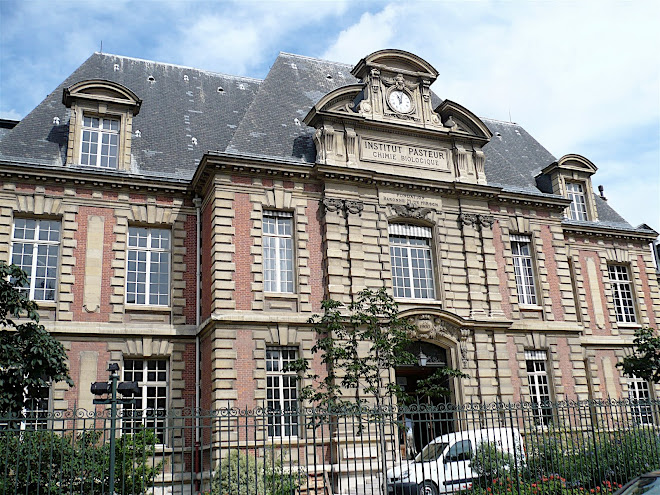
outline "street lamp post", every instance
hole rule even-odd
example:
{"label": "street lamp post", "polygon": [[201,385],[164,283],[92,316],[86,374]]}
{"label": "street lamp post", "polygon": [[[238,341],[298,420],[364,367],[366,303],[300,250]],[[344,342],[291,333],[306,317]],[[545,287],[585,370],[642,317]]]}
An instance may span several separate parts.
{"label": "street lamp post", "polygon": [[131,398],[117,398],[117,391],[123,396],[136,396],[139,392],[137,382],[118,382],[119,376],[119,365],[116,363],[109,363],[108,368],[110,375],[108,382],[95,382],[91,384],[91,393],[97,396],[106,395],[110,394],[110,398],[92,400],[94,404],[108,404],[111,406],[110,431],[110,457],[109,480],[109,491],[110,495],[114,495],[115,473],[115,454],[116,434],[117,404],[123,405],[134,404],[135,400]]}

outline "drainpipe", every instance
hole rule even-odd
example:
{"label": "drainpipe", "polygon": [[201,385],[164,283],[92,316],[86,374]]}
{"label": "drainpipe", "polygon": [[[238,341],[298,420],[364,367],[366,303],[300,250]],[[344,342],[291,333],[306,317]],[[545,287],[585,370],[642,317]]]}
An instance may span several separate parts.
{"label": "drainpipe", "polygon": [[200,339],[199,335],[201,319],[201,215],[201,198],[195,196],[193,203],[196,209],[196,319],[195,360],[195,450],[194,468],[195,470],[195,489],[198,494],[201,488],[200,430],[200,418],[199,418],[201,406],[200,387],[201,374],[200,369],[201,362],[200,355]]}

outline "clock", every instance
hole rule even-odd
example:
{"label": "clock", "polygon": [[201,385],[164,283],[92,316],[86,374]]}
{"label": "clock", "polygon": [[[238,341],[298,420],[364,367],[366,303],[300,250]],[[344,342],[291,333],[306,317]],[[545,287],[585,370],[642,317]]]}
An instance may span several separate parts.
{"label": "clock", "polygon": [[395,111],[399,113],[409,113],[412,109],[412,101],[410,97],[406,92],[399,90],[394,90],[389,93],[388,100],[389,106]]}

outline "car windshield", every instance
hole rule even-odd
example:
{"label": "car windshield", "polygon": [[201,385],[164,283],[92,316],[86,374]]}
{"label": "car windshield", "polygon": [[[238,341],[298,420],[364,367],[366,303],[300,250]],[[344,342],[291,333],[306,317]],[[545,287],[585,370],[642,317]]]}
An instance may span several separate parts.
{"label": "car windshield", "polygon": [[430,443],[424,447],[420,453],[415,457],[414,462],[419,463],[437,460],[447,446],[447,443]]}
{"label": "car windshield", "polygon": [[635,481],[627,488],[620,492],[620,495],[660,495],[660,478],[656,477],[641,477]]}

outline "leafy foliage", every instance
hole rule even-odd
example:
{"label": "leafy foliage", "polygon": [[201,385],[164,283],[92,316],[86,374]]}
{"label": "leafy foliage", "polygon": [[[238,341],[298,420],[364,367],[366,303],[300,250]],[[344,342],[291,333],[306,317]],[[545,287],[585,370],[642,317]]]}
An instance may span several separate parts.
{"label": "leafy foliage", "polygon": [[290,471],[285,470],[282,459],[273,452],[268,452],[264,459],[258,459],[252,454],[237,450],[232,450],[227,457],[223,459],[211,483],[211,495],[219,495],[229,493],[239,495],[289,495],[303,484],[305,474],[297,471],[295,467]]}
{"label": "leafy foliage", "polygon": [[626,376],[633,377],[638,377],[656,383],[660,383],[660,337],[653,328],[641,328],[635,330],[634,347],[633,354],[624,358],[621,362],[617,363],[617,367],[621,368]]}
{"label": "leafy foliage", "polygon": [[494,444],[487,442],[481,444],[474,453],[471,460],[471,465],[474,472],[481,478],[489,481],[509,475],[518,471],[522,464],[521,460],[516,460],[515,456],[500,449]]}
{"label": "leafy foliage", "polygon": [[[311,352],[321,354],[321,362],[328,368],[325,377],[310,373],[309,363],[302,358],[288,368],[307,374],[307,378],[318,384],[305,386],[301,392],[301,398],[325,406],[353,405],[364,403],[367,396],[375,397],[378,404],[383,396],[401,395],[401,388],[390,379],[383,381],[383,376],[396,366],[415,363],[415,358],[407,349],[414,326],[408,319],[399,317],[397,303],[383,288],[377,291],[365,290],[359,293],[354,302],[347,307],[335,300],[327,300],[322,303],[323,315],[316,315],[309,319],[319,336]],[[355,396],[350,400],[343,399],[344,390],[352,391]]]}
{"label": "leafy foliage", "polygon": [[[50,430],[33,430],[17,431],[5,430],[0,433],[0,473],[0,493],[50,493],[54,495],[74,493],[109,493],[109,471],[110,451],[109,444],[102,441],[102,430],[90,431],[75,435],[59,434]],[[119,494],[145,494],[152,485],[155,478],[162,470],[163,462],[153,463],[157,438],[151,430],[143,429],[132,435],[123,435],[117,442],[115,449],[116,464],[115,473],[115,491]]]}
{"label": "leafy foliage", "polygon": [[430,377],[418,381],[416,393],[420,396],[427,397],[434,399],[441,399],[450,396],[451,391],[447,386],[448,378],[469,378],[469,375],[457,369],[446,367],[437,369]]}
{"label": "leafy foliage", "polygon": [[[62,344],[49,334],[43,326],[39,324],[38,306],[34,301],[30,301],[26,292],[19,289],[28,285],[27,274],[15,265],[9,266],[0,261],[0,329],[0,394],[0,414],[11,414],[18,415],[23,410],[25,397],[37,397],[41,388],[49,387],[51,382],[65,381],[69,386],[73,386],[66,360],[66,352]],[[18,321],[26,317],[29,321]]]}

